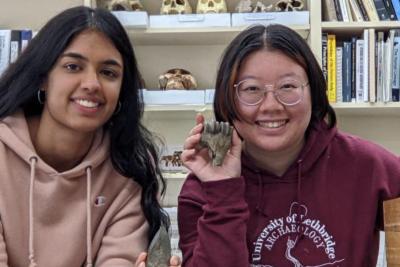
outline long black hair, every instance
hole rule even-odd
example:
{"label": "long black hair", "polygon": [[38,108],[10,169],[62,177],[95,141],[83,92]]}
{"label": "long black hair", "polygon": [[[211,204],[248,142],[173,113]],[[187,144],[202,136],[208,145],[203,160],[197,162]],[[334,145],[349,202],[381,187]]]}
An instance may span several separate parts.
{"label": "long black hair", "polygon": [[153,237],[161,224],[169,225],[169,218],[161,208],[157,198],[161,186],[161,194],[164,193],[166,184],[157,165],[158,159],[158,152],[157,147],[154,143],[154,137],[141,123],[144,108],[142,95],[139,89],[144,87],[142,78],[137,66],[135,55],[129,39],[124,29],[117,19],[109,11],[80,6],[65,10],[50,20],[38,33],[32,40],[20,56],[4,73],[0,80],[0,119],[12,114],[21,108],[29,115],[37,115],[41,114],[43,107],[37,100],[37,92],[42,85],[59,57],[75,37],[85,30],[91,29],[102,33],[110,39],[122,57],[124,66],[123,71],[123,78],[119,98],[121,109],[105,126],[110,134],[111,141],[110,154],[114,168],[124,176],[132,178],[141,185],[142,189],[141,205],[145,216],[150,225],[149,240]]}
{"label": "long black hair", "polygon": [[259,25],[251,26],[240,33],[227,47],[222,58],[217,75],[215,96],[214,101],[214,111],[216,119],[220,121],[227,121],[231,123],[235,120],[240,120],[242,119],[235,105],[235,94],[234,87],[241,64],[246,57],[252,53],[263,49],[267,49],[271,51],[279,51],[295,61],[306,71],[309,82],[311,95],[312,109],[311,119],[307,130],[311,127],[318,124],[322,120],[327,118],[328,122],[328,127],[331,128],[336,124],[336,116],[332,107],[330,106],[326,92],[326,83],[321,69],[315,57],[307,43],[298,33],[286,26],[276,24],[272,24],[267,26]]}

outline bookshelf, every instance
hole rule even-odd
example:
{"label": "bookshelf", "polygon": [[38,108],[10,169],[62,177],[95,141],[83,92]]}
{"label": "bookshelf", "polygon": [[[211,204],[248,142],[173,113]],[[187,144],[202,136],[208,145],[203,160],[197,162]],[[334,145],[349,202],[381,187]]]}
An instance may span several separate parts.
{"label": "bookshelf", "polygon": [[[187,69],[193,73],[197,80],[198,88],[203,89],[213,88],[218,64],[222,53],[226,46],[244,27],[228,27],[214,28],[210,27],[196,28],[155,28],[141,29],[126,27],[128,33],[134,46],[135,54],[147,88],[158,88],[158,76],[168,69],[178,67]],[[400,104],[394,103],[364,103],[360,104],[344,103],[333,104],[338,116],[338,124],[340,129],[364,137],[382,145],[394,152],[400,154],[400,140],[397,136],[400,131]],[[194,116],[200,112],[205,114],[207,118],[212,118],[212,104],[203,105],[149,105],[145,107],[144,124],[163,138],[167,144],[182,144],[187,134],[194,124]],[[95,6],[96,0],[40,0],[34,1],[15,0],[11,1],[3,1],[0,11],[0,28],[28,28],[37,30],[52,16],[66,8],[78,5]],[[306,8],[310,13],[310,22],[303,25],[291,25],[291,27],[301,34],[307,41],[320,62],[322,55],[321,48],[322,32],[332,32],[339,35],[360,34],[366,28],[373,28],[379,30],[386,30],[400,27],[400,21],[358,22],[328,22],[322,21],[322,8],[321,1],[306,0]],[[184,174],[165,174],[169,184],[169,199],[167,205],[173,205],[177,203],[173,201],[179,191]],[[149,15],[159,14],[160,0],[143,0],[141,1]],[[228,0],[227,7],[229,12],[234,12],[235,7],[239,0]],[[189,0],[192,7],[196,6],[197,0]],[[275,0],[263,0],[267,5]]]}

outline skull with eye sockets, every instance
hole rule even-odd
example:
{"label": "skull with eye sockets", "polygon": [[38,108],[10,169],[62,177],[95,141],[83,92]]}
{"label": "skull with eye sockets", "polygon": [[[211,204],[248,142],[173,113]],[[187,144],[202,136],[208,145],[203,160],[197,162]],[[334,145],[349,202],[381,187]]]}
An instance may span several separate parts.
{"label": "skull with eye sockets", "polygon": [[192,12],[192,8],[190,5],[188,0],[163,0],[160,12],[161,15],[181,14],[191,14]]}

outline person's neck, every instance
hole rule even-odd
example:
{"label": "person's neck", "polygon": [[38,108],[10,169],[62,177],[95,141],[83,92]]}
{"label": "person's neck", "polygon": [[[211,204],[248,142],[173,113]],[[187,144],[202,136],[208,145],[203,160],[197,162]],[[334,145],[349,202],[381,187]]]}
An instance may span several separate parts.
{"label": "person's neck", "polygon": [[266,170],[278,176],[282,176],[296,159],[300,153],[304,145],[305,141],[304,139],[297,144],[283,151],[269,152],[264,151],[259,149],[255,147],[249,146],[245,144],[244,149],[246,154],[251,157],[255,164],[258,168]]}
{"label": "person's neck", "polygon": [[76,132],[69,129],[49,129],[40,123],[40,117],[33,117],[28,120],[29,129],[33,145],[39,157],[50,166],[56,170],[62,172],[71,169],[80,163],[88,152],[92,143],[94,137],[94,133],[88,134],[77,134]]}

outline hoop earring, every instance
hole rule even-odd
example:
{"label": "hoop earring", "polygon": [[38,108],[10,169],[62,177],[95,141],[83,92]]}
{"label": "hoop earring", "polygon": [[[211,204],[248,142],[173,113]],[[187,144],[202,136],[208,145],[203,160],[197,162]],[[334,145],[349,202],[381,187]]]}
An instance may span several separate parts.
{"label": "hoop earring", "polygon": [[122,105],[120,101],[118,101],[116,110],[114,111],[113,115],[116,115],[121,111]]}
{"label": "hoop earring", "polygon": [[45,91],[40,89],[37,92],[37,97],[39,104],[43,105],[45,101]]}

